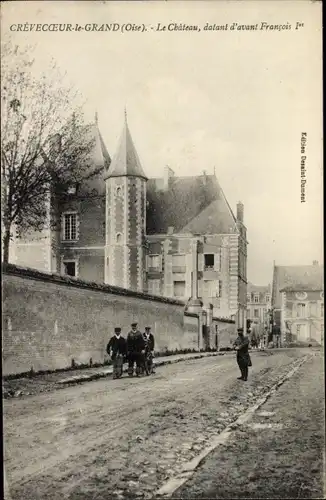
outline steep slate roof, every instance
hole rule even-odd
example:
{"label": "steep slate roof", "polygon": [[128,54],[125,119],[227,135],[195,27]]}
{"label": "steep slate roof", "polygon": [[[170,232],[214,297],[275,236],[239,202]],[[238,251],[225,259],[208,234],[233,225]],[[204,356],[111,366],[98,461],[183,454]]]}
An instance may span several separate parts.
{"label": "steep slate roof", "polygon": [[131,136],[127,121],[127,116],[125,112],[124,125],[117,150],[115,156],[114,156],[109,170],[106,177],[135,176],[147,179],[147,177],[143,170],[135,147]]}
{"label": "steep slate roof", "polygon": [[94,143],[93,150],[91,155],[93,162],[94,168],[103,168],[108,169],[111,163],[111,159],[106,147],[98,126],[97,113],[95,116],[95,122],[91,128],[91,134],[94,139]]}
{"label": "steep slate roof", "polygon": [[309,290],[313,289],[318,290],[323,290],[323,278],[324,270],[323,266],[315,265],[304,265],[302,266],[274,266],[274,268],[272,298],[272,303],[274,307],[279,308],[281,304],[281,300],[280,291],[286,287],[291,287],[296,288],[297,291],[302,290]]}
{"label": "steep slate roof", "polygon": [[255,285],[250,282],[247,285],[247,293],[270,293],[271,291],[271,285]]}
{"label": "steep slate roof", "polygon": [[161,179],[149,179],[147,183],[147,234],[167,234],[169,227],[173,227],[175,233],[216,234],[224,234],[236,231],[236,220],[227,202],[223,192],[215,176],[206,174],[201,176],[181,177],[172,177],[169,181],[169,189],[163,190]]}

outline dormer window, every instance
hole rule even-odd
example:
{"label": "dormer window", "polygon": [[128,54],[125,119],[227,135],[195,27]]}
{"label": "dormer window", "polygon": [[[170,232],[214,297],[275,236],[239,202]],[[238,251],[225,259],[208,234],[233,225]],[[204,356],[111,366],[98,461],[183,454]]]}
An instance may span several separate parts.
{"label": "dormer window", "polygon": [[204,254],[204,270],[214,270],[215,259],[213,258],[215,257],[214,254]]}

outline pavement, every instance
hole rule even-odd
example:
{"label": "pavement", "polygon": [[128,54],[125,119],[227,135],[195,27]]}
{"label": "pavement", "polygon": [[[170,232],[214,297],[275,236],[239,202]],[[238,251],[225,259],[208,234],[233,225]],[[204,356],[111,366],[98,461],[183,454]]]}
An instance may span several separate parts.
{"label": "pavement", "polygon": [[[104,366],[95,368],[85,368],[43,374],[42,373],[29,377],[24,376],[12,379],[8,379],[4,381],[4,398],[7,399],[14,397],[18,397],[34,395],[44,392],[50,392],[54,390],[60,389],[67,385],[71,385],[83,383],[111,376],[113,372],[112,366]],[[179,354],[154,358],[154,363],[155,367],[159,367],[188,360],[227,355],[234,354],[234,351],[223,351],[221,352],[195,353]],[[127,374],[127,366],[125,363],[123,372]]]}
{"label": "pavement", "polygon": [[[124,378],[113,381],[103,378],[95,381],[91,384],[63,385],[61,390],[4,400],[4,432],[5,468],[9,500],[122,500],[158,498],[156,493],[172,478],[178,476],[190,462],[197,460],[210,447],[216,448],[216,440],[237,432],[236,423],[256,404],[301,363],[306,364],[315,353],[309,349],[286,349],[269,352],[255,352],[252,357],[253,363],[248,382],[237,380],[239,374],[234,355],[191,359],[162,366],[154,377]],[[192,498],[198,498],[197,491],[206,492],[207,483],[194,487],[186,492]],[[310,398],[311,411],[317,415],[318,405],[312,406],[315,395],[309,396],[308,385],[300,398]],[[270,448],[265,448],[266,468],[270,459],[272,468],[277,462]],[[288,413],[292,411],[292,402],[286,394],[278,404],[288,407]],[[208,475],[213,476],[223,463],[214,461]],[[318,464],[318,448],[305,442],[305,448],[310,448]],[[251,472],[256,470],[256,461],[251,462],[249,454],[246,459]],[[248,435],[252,440],[258,430],[248,429]],[[229,453],[228,460],[238,453],[234,447]],[[294,408],[295,413],[306,408],[303,404]],[[243,440],[243,453],[251,446]],[[200,461],[198,471],[205,465]],[[258,465],[263,461],[260,453]],[[190,486],[187,482],[180,487]],[[236,429],[227,432],[234,425]]]}

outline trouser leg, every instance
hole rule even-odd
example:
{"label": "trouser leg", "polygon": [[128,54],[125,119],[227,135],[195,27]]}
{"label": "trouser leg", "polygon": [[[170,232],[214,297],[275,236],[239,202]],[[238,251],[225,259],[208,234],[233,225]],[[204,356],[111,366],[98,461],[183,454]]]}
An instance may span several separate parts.
{"label": "trouser leg", "polygon": [[248,367],[244,367],[243,370],[243,376],[244,380],[247,380],[248,376]]}
{"label": "trouser leg", "polygon": [[117,370],[116,374],[119,379],[122,375],[123,371],[123,360],[120,356],[117,360],[117,367],[116,371]]}
{"label": "trouser leg", "polygon": [[131,376],[133,375],[134,367],[134,358],[131,354],[128,359],[128,375]]}
{"label": "trouser leg", "polygon": [[113,361],[113,379],[116,379],[117,377],[117,361],[116,357]]}
{"label": "trouser leg", "polygon": [[144,356],[143,356],[140,354],[138,354],[136,358],[136,375],[138,376],[143,372],[144,368]]}

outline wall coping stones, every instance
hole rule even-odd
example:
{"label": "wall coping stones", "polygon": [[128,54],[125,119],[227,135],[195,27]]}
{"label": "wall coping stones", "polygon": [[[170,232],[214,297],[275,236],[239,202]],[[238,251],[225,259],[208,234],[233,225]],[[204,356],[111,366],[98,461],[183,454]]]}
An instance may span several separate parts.
{"label": "wall coping stones", "polygon": [[213,321],[217,321],[231,324],[235,324],[235,320],[229,319],[230,318],[220,317],[212,317]]}
{"label": "wall coping stones", "polygon": [[60,275],[60,274],[41,271],[32,268],[17,266],[13,264],[2,264],[2,273],[6,275],[12,275],[32,280],[36,280],[44,282],[50,282],[59,285],[72,287],[118,295],[139,298],[145,300],[162,303],[185,307],[185,303],[179,300],[165,297],[160,297],[141,292],[138,292],[127,289],[105,284],[101,284],[94,282],[90,282],[76,278]]}

